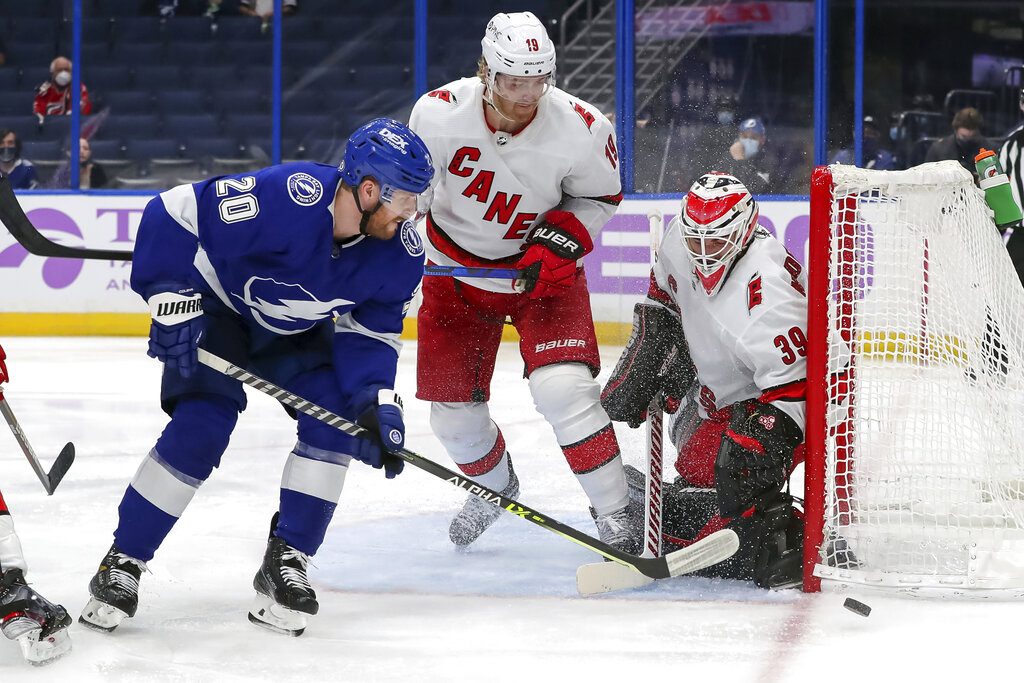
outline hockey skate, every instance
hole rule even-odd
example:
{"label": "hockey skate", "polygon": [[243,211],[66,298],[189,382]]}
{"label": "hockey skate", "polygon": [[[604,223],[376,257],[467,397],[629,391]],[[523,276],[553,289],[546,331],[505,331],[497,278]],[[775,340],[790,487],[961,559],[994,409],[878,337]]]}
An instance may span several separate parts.
{"label": "hockey skate", "polygon": [[138,606],[138,587],[142,572],[146,570],[146,564],[121,552],[116,545],[112,545],[89,584],[90,598],[79,618],[79,622],[85,626],[100,631],[109,632],[118,627],[123,620],[134,616]]}
{"label": "hockey skate", "polygon": [[282,538],[272,535],[269,540],[262,566],[255,576],[253,584],[257,595],[248,616],[250,622],[273,631],[296,637],[304,632],[308,615],[314,615],[319,611],[315,593],[308,580],[306,569],[309,562],[309,556],[287,544]]}
{"label": "hockey skate", "polygon": [[597,515],[594,509],[589,508],[598,530],[599,538],[604,542],[627,554],[638,556],[641,551],[641,534],[644,518],[644,507],[642,502],[630,498],[626,506],[620,509],[605,515]]}
{"label": "hockey skate", "polygon": [[[470,494],[462,508],[452,520],[449,531],[449,537],[456,546],[462,547],[467,546],[473,542],[498,519],[502,509],[499,505],[487,501],[476,495]],[[500,492],[503,497],[515,499],[519,494],[519,482],[509,459],[509,484]]]}
{"label": "hockey skate", "polygon": [[17,641],[26,660],[33,665],[46,665],[71,651],[72,645],[66,628],[73,622],[63,606],[51,603],[26,584],[21,568],[13,568],[6,571],[0,581],[0,629],[7,638]]}

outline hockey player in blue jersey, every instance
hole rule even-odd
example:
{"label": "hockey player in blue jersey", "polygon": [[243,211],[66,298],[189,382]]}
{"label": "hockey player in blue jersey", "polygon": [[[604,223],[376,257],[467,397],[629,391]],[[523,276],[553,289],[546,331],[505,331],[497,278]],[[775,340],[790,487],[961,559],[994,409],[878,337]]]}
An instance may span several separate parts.
{"label": "hockey player in blue jersey", "polygon": [[393,391],[404,316],[423,274],[423,245],[411,221],[428,208],[433,168],[423,140],[401,123],[379,118],[353,132],[340,167],[310,162],[291,163],[171,188],[152,200],[143,213],[135,246],[130,286],[150,304],[152,319],[148,354],[165,362],[160,403],[172,418],[134,476],[121,501],[114,541],[89,585],[91,597],[79,620],[89,627],[109,631],[137,612],[139,577],[200,486],[218,465],[246,399],[241,384],[197,363],[199,345],[337,413],[358,421],[379,437],[375,440],[356,439],[302,414],[297,414],[297,442],[284,464],[279,503],[263,563],[253,582],[258,595],[249,616],[253,623],[296,636],[319,607],[306,573],[307,562],[321,545],[353,458],[383,469],[389,479],[402,471],[403,460],[391,453],[404,445],[402,404]]}

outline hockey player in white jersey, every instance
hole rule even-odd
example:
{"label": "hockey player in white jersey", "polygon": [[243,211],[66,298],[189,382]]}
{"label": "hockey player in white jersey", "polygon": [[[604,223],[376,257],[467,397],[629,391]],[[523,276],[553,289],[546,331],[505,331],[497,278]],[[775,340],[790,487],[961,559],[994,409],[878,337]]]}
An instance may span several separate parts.
{"label": "hockey player in white jersey", "polygon": [[[0,491],[0,630],[7,638],[17,641],[26,660],[35,665],[47,664],[69,652],[73,647],[66,628],[73,622],[64,607],[50,602],[26,582],[28,568],[23,553],[21,543],[14,526],[14,522],[3,496]],[[4,350],[0,346],[0,400],[3,400],[3,385],[8,379]]]}
{"label": "hockey player in white jersey", "polygon": [[[486,26],[477,76],[454,81],[421,97],[412,111],[410,127],[423,137],[432,154],[438,178],[431,213],[427,216],[428,261],[441,265],[516,268],[522,273],[518,280],[426,278],[418,318],[417,397],[431,402],[430,426],[460,470],[483,485],[515,498],[520,486],[501,431],[487,410],[495,359],[506,318],[521,336],[520,349],[534,404],[552,428],[566,460],[588,496],[601,539],[629,553],[639,550],[639,506],[630,505],[619,449],[610,419],[599,403],[599,359],[585,275],[580,259],[593,248],[594,239],[622,199],[615,139],[610,121],[591,105],[555,87],[555,49],[541,22],[530,12],[495,15]],[[450,525],[450,538],[458,546],[470,545],[500,514],[500,509],[471,495]]]}
{"label": "hockey player in white jersey", "polygon": [[[758,206],[746,187],[735,177],[712,171],[695,182],[682,202],[681,210],[666,231],[653,268],[647,301],[635,306],[633,334],[603,392],[602,401],[611,417],[635,427],[642,423],[651,401],[660,393],[663,409],[675,415],[671,433],[678,455],[675,465],[680,477],[663,491],[663,544],[667,552],[728,525],[740,535],[741,549],[732,559],[701,572],[708,575],[755,580],[760,586],[780,588],[799,584],[802,524],[784,487],[795,465],[803,459],[806,374],[806,278],[802,266],[768,231],[758,225]],[[631,495],[642,500],[645,491],[643,474],[628,467]]]}
{"label": "hockey player in white jersey", "polygon": [[302,634],[307,616],[317,614],[318,603],[305,569],[323,541],[353,458],[384,470],[389,479],[401,472],[404,461],[392,454],[404,445],[403,407],[393,391],[404,316],[423,275],[423,244],[412,222],[426,205],[433,168],[424,142],[403,124],[389,119],[374,119],[351,134],[340,167],[301,161],[172,188],[150,201],[142,217],[135,246],[131,285],[152,307],[149,354],[165,362],[160,400],[171,420],[139,468],[122,498],[114,541],[88,586],[91,597],[79,621],[96,630],[110,631],[137,611],[139,580],[146,567],[199,488],[218,465],[246,400],[241,383],[197,363],[198,345],[366,427],[374,439],[355,439],[305,414],[297,414],[297,441],[284,463],[278,513],[273,519],[263,564],[253,580],[257,596],[248,618],[255,624],[292,635]]}

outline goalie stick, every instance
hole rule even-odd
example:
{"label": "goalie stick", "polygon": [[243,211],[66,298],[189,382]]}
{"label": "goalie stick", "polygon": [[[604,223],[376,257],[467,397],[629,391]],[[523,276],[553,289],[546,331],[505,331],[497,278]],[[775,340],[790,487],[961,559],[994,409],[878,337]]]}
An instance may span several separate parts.
{"label": "goalie stick", "polygon": [[132,251],[107,250],[72,247],[59,244],[49,240],[41,234],[28,218],[18,202],[6,174],[0,173],[0,221],[23,247],[30,253],[38,256],[89,259],[130,261],[132,257]]}
{"label": "goalie stick", "polygon": [[54,491],[74,461],[75,451],[73,443],[68,442],[57,457],[49,472],[45,471],[27,439],[21,427],[9,406],[2,391],[0,391],[0,411],[3,415],[21,448],[48,495],[52,495]]}
{"label": "goalie stick", "polygon": [[[709,544],[694,551],[691,546],[658,558],[643,558],[632,556],[501,494],[479,484],[457,472],[448,469],[405,448],[393,454],[414,466],[509,512],[561,536],[622,565],[652,578],[665,578],[679,575],[701,568],[694,565],[695,559],[701,561],[717,558],[713,563],[726,559],[735,552],[735,548],[727,554],[718,553],[708,558],[706,551]],[[307,400],[275,385],[201,348],[197,351],[199,362],[220,373],[238,380],[269,396],[334,428],[358,438],[370,438],[370,431]],[[738,539],[731,529],[723,529],[710,536],[727,548],[731,545],[738,547]]]}

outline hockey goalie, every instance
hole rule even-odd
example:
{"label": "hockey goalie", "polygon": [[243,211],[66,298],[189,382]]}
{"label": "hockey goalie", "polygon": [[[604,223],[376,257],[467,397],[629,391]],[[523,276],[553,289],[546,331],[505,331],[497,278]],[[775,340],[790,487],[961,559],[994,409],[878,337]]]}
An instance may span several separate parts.
{"label": "hockey goalie", "polygon": [[[673,416],[670,429],[678,477],[663,490],[662,546],[668,553],[724,527],[735,530],[740,539],[740,550],[730,559],[697,574],[754,581],[758,586],[777,589],[799,585],[803,523],[786,488],[790,474],[803,457],[806,368],[806,277],[802,267],[767,230],[758,225],[758,204],[737,177],[713,171],[698,178],[682,201],[680,213],[668,226],[652,269],[648,298],[635,306],[632,335],[602,393],[602,403],[612,419],[638,427],[652,402]],[[645,474],[627,466],[631,498],[644,500]]]}

